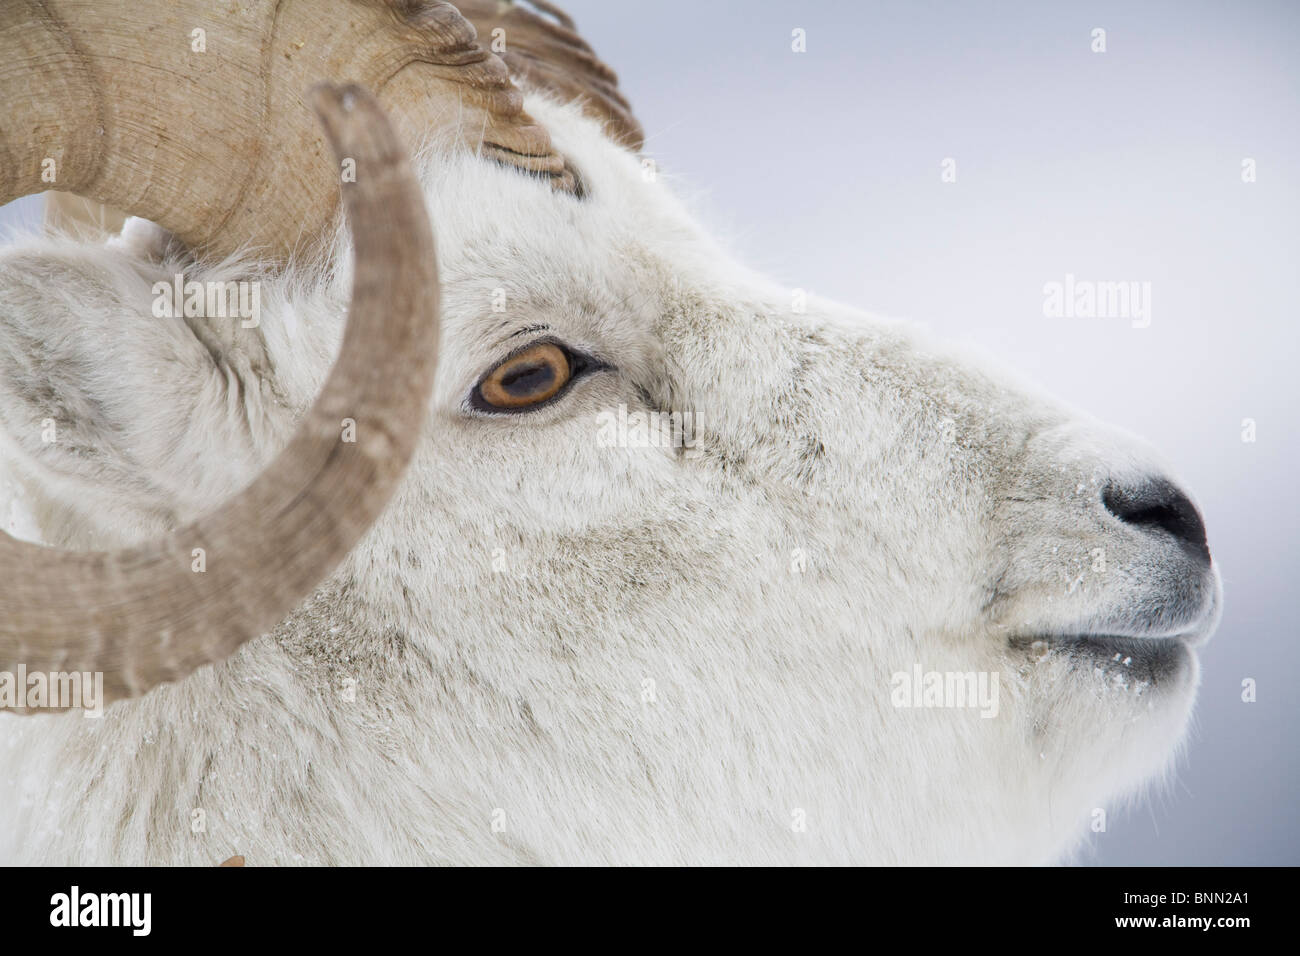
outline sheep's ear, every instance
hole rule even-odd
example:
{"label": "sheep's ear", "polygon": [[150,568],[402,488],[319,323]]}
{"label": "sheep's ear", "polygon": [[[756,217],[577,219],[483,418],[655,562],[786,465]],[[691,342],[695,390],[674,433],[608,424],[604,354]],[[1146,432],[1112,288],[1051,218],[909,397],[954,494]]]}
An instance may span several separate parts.
{"label": "sheep's ear", "polygon": [[589,114],[605,123],[606,131],[617,143],[638,151],[644,143],[644,132],[619,88],[617,75],[595,53],[579,34],[572,19],[550,3],[538,0],[526,5],[508,0],[461,0],[456,7],[476,27],[479,45],[500,56],[515,77],[526,86],[540,88],[566,100],[578,99]]}

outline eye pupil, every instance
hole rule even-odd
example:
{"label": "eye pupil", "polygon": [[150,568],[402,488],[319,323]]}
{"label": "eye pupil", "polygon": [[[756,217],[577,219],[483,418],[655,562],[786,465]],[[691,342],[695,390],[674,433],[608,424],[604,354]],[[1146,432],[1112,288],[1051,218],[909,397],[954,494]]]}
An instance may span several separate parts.
{"label": "eye pupil", "polygon": [[489,408],[505,410],[519,410],[543,403],[558,394],[571,378],[572,372],[567,353],[554,343],[542,343],[533,346],[498,365],[480,383],[476,390],[475,398]]}
{"label": "eye pupil", "polygon": [[503,389],[513,395],[524,397],[542,392],[556,379],[555,368],[549,364],[529,363],[505,373],[500,379],[500,384]]}

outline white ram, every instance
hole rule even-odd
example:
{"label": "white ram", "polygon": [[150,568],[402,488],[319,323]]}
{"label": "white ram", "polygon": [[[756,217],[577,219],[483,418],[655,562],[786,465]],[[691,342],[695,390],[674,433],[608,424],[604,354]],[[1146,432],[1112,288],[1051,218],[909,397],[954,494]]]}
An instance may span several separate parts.
{"label": "white ram", "polygon": [[[1181,740],[1197,686],[1196,644],[1214,629],[1220,593],[1199,514],[1146,448],[900,325],[815,299],[795,315],[789,292],[737,265],[637,162],[637,125],[564,17],[501,12],[525,115],[498,59],[466,39],[466,24],[447,3],[350,2],[390,26],[355,35],[302,2],[278,5],[285,22],[205,23],[209,57],[229,30],[273,72],[252,142],[223,139],[240,121],[241,98],[183,50],[165,82],[139,71],[97,92],[110,172],[65,187],[145,215],[112,241],[30,240],[0,253],[0,432],[4,457],[45,542],[68,550],[109,549],[172,533],[159,559],[174,578],[114,603],[116,564],[91,557],[76,570],[108,576],[95,592],[33,581],[33,548],[5,541],[0,661],[106,672],[119,697],[144,688],[99,626],[115,614],[145,625],[123,638],[164,683],[89,720],[77,713],[0,721],[0,863],[212,863],[240,853],[253,863],[1044,862],[1060,858],[1081,836],[1092,809],[1160,774]],[[296,94],[313,78],[359,79],[376,90],[410,143],[438,244],[442,340],[431,398],[423,401],[418,356],[370,351],[374,377],[422,406],[351,415],[345,398],[326,407],[319,443],[329,461],[352,419],[375,455],[409,441],[414,458],[391,502],[332,574],[316,549],[349,546],[371,518],[350,504],[356,481],[289,495],[295,537],[279,544],[240,525],[230,540],[261,542],[252,554],[219,543],[198,575],[183,529],[249,484],[290,440],[339,353],[349,294],[374,296],[386,264],[371,256],[368,288],[353,280],[348,232],[332,212],[338,177]],[[257,282],[257,320],[154,314],[179,273],[186,282]],[[190,38],[184,4],[135,4],[113,14],[167,25],[112,35]],[[9,125],[3,145],[26,180],[7,182],[5,199],[33,190],[48,143],[28,143]],[[213,157],[188,151],[208,125],[167,105],[214,88]],[[123,141],[124,106],[157,100],[155,149]],[[397,316],[415,257],[397,250],[418,214],[386,236]],[[398,56],[413,30],[445,55]],[[272,596],[294,608],[282,622],[256,624]],[[172,625],[191,623],[200,650],[177,651]],[[481,32],[495,28],[496,3],[469,4]],[[214,566],[239,557],[238,577],[210,584]],[[101,13],[63,17],[92,39]],[[50,576],[75,556],[41,551]],[[372,220],[358,253],[386,239]],[[264,508],[241,520],[279,528]],[[375,167],[355,162],[358,189]]]}

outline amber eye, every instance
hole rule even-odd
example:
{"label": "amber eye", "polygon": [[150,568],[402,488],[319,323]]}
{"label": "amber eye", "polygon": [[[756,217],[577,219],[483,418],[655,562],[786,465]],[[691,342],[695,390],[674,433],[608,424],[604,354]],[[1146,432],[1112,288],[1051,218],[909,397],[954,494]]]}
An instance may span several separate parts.
{"label": "amber eye", "polygon": [[572,371],[569,359],[565,351],[553,343],[539,343],[513,356],[496,367],[480,382],[476,390],[478,398],[489,408],[504,410],[519,410],[542,403],[555,396],[570,380]]}

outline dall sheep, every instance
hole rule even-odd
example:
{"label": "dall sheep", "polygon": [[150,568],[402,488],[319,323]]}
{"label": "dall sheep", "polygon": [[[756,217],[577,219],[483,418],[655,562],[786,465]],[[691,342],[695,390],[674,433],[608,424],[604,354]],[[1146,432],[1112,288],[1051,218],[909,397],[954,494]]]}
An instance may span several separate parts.
{"label": "dall sheep", "polygon": [[[1084,833],[1093,810],[1159,776],[1181,744],[1198,683],[1197,647],[1215,628],[1221,593],[1199,512],[1150,450],[916,330],[815,298],[793,311],[789,291],[739,265],[638,162],[639,129],[609,72],[550,4],[263,0],[233,4],[0,0],[0,202],[54,186],[138,215],[113,239],[33,238],[0,250],[0,459],[43,547],[0,535],[0,672],[100,672],[113,703],[95,720],[75,712],[0,719],[0,863],[212,865],[238,853],[253,864],[748,863],[1043,863],[1063,859]],[[158,315],[179,274],[188,283],[255,283],[258,316]],[[367,93],[326,87],[317,94],[332,157],[301,98],[314,81],[355,81],[375,92],[414,159],[411,169]],[[336,210],[341,178],[353,231]]]}

